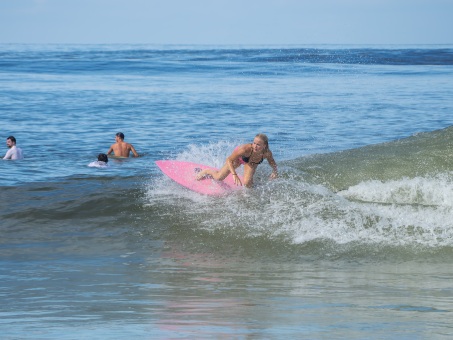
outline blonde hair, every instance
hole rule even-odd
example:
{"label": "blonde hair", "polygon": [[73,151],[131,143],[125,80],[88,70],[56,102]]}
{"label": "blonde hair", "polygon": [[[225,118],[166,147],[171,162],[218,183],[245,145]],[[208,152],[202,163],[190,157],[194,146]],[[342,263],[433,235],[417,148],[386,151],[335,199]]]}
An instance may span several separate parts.
{"label": "blonde hair", "polygon": [[265,144],[266,150],[269,150],[268,138],[267,135],[263,134],[264,133],[260,133],[256,135],[255,138],[260,138]]}

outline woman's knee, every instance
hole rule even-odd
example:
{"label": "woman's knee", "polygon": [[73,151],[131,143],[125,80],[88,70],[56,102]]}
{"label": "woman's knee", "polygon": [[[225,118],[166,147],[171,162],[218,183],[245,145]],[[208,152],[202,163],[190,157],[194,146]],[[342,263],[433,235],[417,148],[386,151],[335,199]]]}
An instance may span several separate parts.
{"label": "woman's knee", "polygon": [[244,179],[243,184],[245,187],[250,188],[253,186],[253,180],[251,179]]}

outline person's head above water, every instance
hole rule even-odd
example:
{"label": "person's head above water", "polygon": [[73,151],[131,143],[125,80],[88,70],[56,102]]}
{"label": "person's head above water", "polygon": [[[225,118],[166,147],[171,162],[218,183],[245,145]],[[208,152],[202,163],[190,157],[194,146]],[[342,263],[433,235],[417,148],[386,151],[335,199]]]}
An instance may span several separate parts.
{"label": "person's head above water", "polygon": [[116,137],[121,138],[119,139],[124,140],[125,137],[123,133],[122,132],[118,132],[117,134],[116,132]]}
{"label": "person's head above water", "polygon": [[14,136],[10,136],[6,138],[7,143],[8,147],[12,147],[12,146],[16,145],[16,138]]}
{"label": "person's head above water", "polygon": [[98,161],[102,161],[103,162],[108,163],[108,156],[106,154],[102,153],[101,152],[98,156]]}

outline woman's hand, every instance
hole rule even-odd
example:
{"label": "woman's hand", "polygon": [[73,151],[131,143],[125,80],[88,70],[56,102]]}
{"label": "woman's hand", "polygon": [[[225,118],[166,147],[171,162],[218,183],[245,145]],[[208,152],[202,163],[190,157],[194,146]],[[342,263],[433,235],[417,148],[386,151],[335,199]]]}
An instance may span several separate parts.
{"label": "woman's hand", "polygon": [[276,179],[278,177],[278,173],[274,171],[274,172],[271,173],[270,178],[271,179]]}
{"label": "woman's hand", "polygon": [[236,174],[231,175],[233,176],[235,184],[238,186],[242,186],[242,183],[238,175]]}

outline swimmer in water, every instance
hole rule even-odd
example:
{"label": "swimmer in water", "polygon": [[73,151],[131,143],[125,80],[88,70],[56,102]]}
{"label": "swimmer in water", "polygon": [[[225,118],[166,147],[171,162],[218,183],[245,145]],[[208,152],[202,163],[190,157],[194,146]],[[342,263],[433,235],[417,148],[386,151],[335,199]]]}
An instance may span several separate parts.
{"label": "swimmer in water", "polygon": [[8,136],[6,140],[6,144],[9,149],[3,158],[5,160],[13,160],[24,159],[22,149],[16,146],[16,140],[14,136]]}
{"label": "swimmer in water", "polygon": [[107,153],[107,155],[109,155],[113,152],[116,157],[125,157],[125,158],[129,157],[130,153],[131,152],[132,152],[134,157],[139,157],[139,156],[132,144],[125,142],[124,141],[124,134],[120,132],[118,132],[115,137],[115,139],[116,143],[112,144],[109,149]]}
{"label": "swimmer in water", "polygon": [[108,167],[108,157],[106,154],[102,153],[101,152],[98,156],[98,160],[90,163],[88,166],[91,167],[96,167],[101,168]]}

